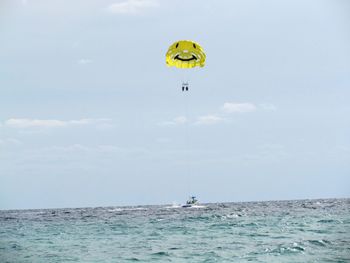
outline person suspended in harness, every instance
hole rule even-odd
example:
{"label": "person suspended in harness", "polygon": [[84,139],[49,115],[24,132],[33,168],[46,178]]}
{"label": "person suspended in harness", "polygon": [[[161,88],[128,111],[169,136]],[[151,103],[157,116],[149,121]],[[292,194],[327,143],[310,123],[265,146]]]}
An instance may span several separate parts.
{"label": "person suspended in harness", "polygon": [[182,86],[182,91],[188,91],[189,90],[188,85],[188,83],[183,83]]}

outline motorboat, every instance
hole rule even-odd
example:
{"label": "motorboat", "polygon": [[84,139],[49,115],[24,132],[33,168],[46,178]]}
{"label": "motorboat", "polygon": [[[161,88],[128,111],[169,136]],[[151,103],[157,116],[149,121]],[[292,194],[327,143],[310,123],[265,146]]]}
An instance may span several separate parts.
{"label": "motorboat", "polygon": [[181,206],[185,208],[188,207],[192,207],[197,205],[198,203],[198,201],[195,196],[190,196],[188,200],[187,199],[186,204],[185,204]]}

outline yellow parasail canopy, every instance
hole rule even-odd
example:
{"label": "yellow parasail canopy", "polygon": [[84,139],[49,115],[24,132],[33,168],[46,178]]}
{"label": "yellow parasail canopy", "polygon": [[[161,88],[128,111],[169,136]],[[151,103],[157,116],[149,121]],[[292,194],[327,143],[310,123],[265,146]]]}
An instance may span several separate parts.
{"label": "yellow parasail canopy", "polygon": [[166,54],[166,65],[170,67],[173,66],[179,68],[185,68],[204,67],[206,58],[205,54],[202,47],[198,43],[188,40],[181,40],[172,44],[169,48]]}

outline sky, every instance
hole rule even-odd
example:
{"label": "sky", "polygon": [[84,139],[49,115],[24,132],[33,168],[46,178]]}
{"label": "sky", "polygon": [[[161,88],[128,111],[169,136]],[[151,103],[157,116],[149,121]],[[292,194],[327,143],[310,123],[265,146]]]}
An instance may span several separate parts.
{"label": "sky", "polygon": [[[202,202],[233,202],[244,201],[350,197],[350,30],[350,2],[345,0],[226,0],[176,0],[172,1],[150,0],[0,0],[0,209],[109,206],[182,203],[193,193]],[[165,53],[171,44],[180,39],[189,39],[200,43],[207,55],[206,67],[188,70],[165,67]],[[189,81],[189,92],[181,92],[182,81]]]}

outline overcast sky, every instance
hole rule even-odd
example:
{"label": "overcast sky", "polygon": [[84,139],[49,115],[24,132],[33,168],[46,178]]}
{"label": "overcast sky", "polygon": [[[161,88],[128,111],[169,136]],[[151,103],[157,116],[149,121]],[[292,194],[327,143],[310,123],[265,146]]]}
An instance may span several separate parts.
{"label": "overcast sky", "polygon": [[[124,205],[181,203],[194,193],[203,202],[209,202],[344,197],[350,197],[350,2],[345,0],[294,0],[290,1],[256,0],[215,1],[203,0],[164,1],[148,0],[59,0],[0,0],[0,209]],[[180,39],[191,39],[201,44],[207,55],[206,67],[200,69],[184,70],[165,67],[165,56],[168,46]],[[182,80],[189,81],[190,92],[181,92]]]}

